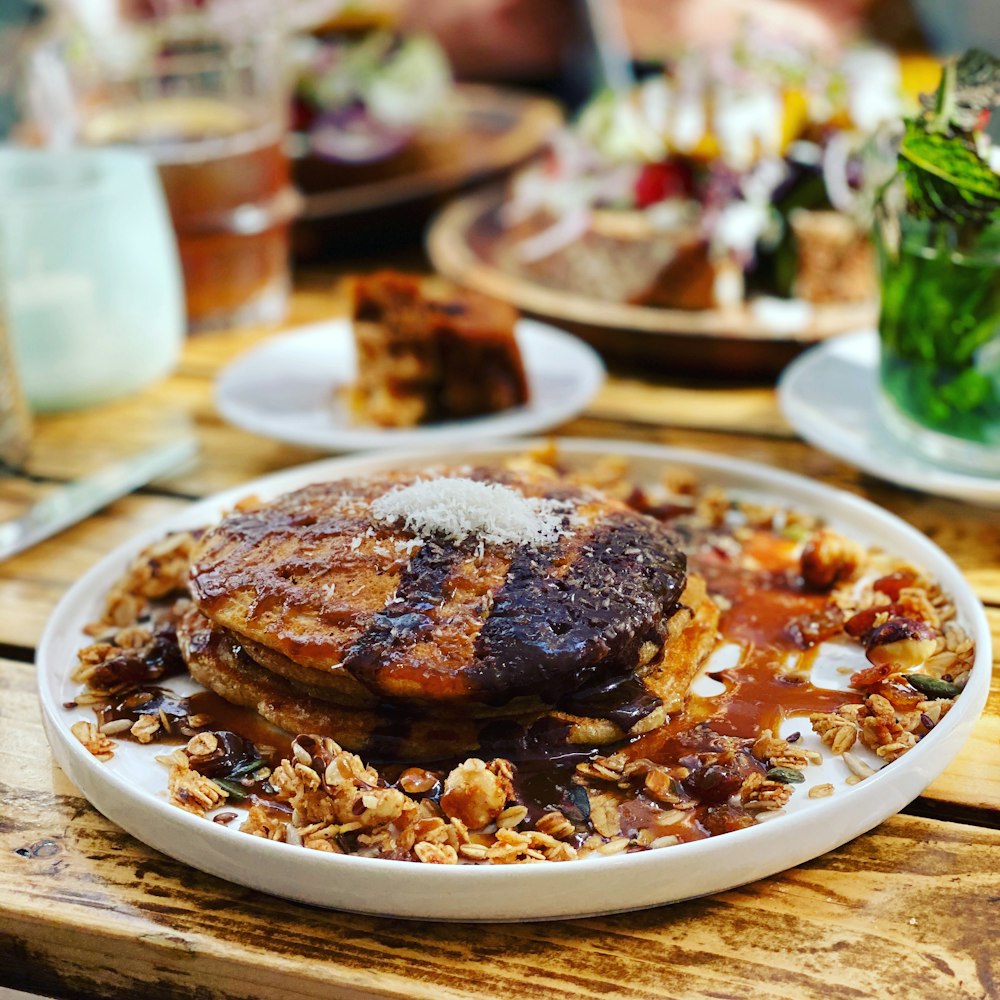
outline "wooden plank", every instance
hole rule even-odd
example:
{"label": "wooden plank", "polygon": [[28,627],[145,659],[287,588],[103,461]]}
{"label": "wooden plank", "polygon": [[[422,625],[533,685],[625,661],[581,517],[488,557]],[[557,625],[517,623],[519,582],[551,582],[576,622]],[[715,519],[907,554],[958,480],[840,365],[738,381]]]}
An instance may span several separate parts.
{"label": "wooden plank", "polygon": [[901,815],[839,850],[774,878],[719,895],[646,912],[572,922],[499,925],[448,925],[378,919],[324,911],[276,900],[188,869],[138,844],[91,809],[50,761],[40,726],[30,666],[0,660],[0,795],[5,806],[0,837],[0,984],[62,997],[233,998],[489,998],[511,996],[549,1000],[608,997],[691,1000],[712,997],[848,1000],[864,996],[981,998],[996,996],[1000,959],[992,945],[1000,904],[995,872],[1000,869],[1000,832]]}
{"label": "wooden plank", "polygon": [[133,495],[116,502],[98,514],[50,539],[0,564],[0,646],[15,646],[31,649],[37,646],[47,618],[70,585],[112,549],[145,528],[154,525],[187,506],[188,501],[165,497]]}
{"label": "wooden plank", "polygon": [[989,698],[983,714],[964,748],[939,778],[934,781],[924,793],[924,798],[946,812],[949,806],[958,806],[968,810],[993,810],[992,825],[1000,825],[1000,697],[1000,610],[989,608],[987,612],[992,631],[994,660]]}
{"label": "wooden plank", "polygon": [[793,437],[793,431],[779,412],[773,388],[763,386],[733,386],[677,384],[611,375],[597,396],[587,408],[587,415],[600,419],[691,429],[733,431],[770,436]]}

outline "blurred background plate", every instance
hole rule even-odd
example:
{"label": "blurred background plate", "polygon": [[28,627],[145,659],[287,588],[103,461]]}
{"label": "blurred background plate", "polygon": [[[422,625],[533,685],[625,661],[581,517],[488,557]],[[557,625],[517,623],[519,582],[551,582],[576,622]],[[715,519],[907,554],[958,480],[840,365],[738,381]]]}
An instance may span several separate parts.
{"label": "blurred background plate", "polygon": [[372,248],[413,239],[444,197],[516,167],[541,150],[552,131],[562,123],[563,114],[555,100],[487,85],[461,84],[455,86],[452,113],[444,124],[423,129],[399,154],[371,164],[339,164],[315,155],[302,155],[293,162],[293,179],[305,198],[303,210],[293,229],[293,252],[299,260],[313,260],[345,249]]}
{"label": "blurred background plate", "polygon": [[610,359],[662,369],[737,378],[756,379],[773,377],[803,349],[829,337],[875,323],[878,309],[875,303],[823,305],[771,300],[732,310],[681,310],[632,305],[585,297],[536,282],[505,269],[498,260],[503,231],[498,213],[505,194],[500,186],[461,197],[446,207],[432,224],[428,236],[428,252],[437,270],[471,288],[504,299],[527,313],[554,321],[584,339]]}

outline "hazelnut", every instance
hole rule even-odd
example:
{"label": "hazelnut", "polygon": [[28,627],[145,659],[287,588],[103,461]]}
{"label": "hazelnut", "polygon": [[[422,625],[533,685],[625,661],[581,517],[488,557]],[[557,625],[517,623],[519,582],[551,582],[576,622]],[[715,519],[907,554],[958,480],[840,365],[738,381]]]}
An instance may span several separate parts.
{"label": "hazelnut", "polygon": [[856,543],[830,530],[824,529],[815,533],[806,544],[800,558],[800,569],[804,582],[812,588],[819,590],[828,590],[844,580],[849,579],[863,560],[865,555],[863,548]]}
{"label": "hazelnut", "polygon": [[432,792],[438,784],[438,776],[420,767],[411,767],[402,772],[398,781],[398,787],[408,794],[412,795]]}
{"label": "hazelnut", "polygon": [[937,645],[934,631],[925,623],[907,618],[893,618],[873,630],[866,643],[866,657],[875,666],[893,665],[900,672],[914,669],[934,654]]}
{"label": "hazelnut", "polygon": [[507,784],[489,769],[484,761],[471,757],[448,773],[440,800],[441,808],[447,816],[461,820],[469,829],[478,830],[493,822],[507,804]]}

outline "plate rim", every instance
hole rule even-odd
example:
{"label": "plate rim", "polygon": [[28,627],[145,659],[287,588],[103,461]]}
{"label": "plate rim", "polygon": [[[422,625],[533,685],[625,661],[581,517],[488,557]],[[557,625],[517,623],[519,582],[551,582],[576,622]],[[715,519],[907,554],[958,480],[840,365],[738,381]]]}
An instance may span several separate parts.
{"label": "plate rim", "polygon": [[[604,301],[546,286],[505,271],[474,252],[465,236],[470,227],[498,209],[505,189],[502,185],[492,184],[450,200],[432,219],[425,236],[426,250],[437,271],[476,290],[509,301],[517,307],[555,322],[579,323],[611,330],[623,330],[643,336],[663,336],[751,343],[794,344],[816,344],[874,319],[875,303],[828,306],[813,304],[814,315],[821,321],[817,330],[778,330],[755,319],[747,309],[678,310]],[[743,325],[743,332],[733,332],[734,321]]]}
{"label": "plate rim", "polygon": [[[475,438],[490,439],[540,433],[549,428],[560,426],[582,413],[598,394],[607,379],[607,369],[599,354],[589,345],[571,333],[549,323],[529,317],[519,317],[515,327],[515,335],[523,355],[527,353],[525,341],[556,343],[573,361],[574,386],[572,392],[562,395],[543,410],[533,411],[523,406],[493,414],[413,428],[335,427],[332,434],[275,426],[225,395],[244,367],[256,358],[281,349],[283,341],[288,343],[316,335],[325,329],[330,336],[349,338],[351,320],[345,317],[334,317],[280,331],[243,352],[227,364],[214,379],[213,400],[220,415],[228,422],[244,430],[287,443],[333,453],[396,449],[462,443]],[[525,364],[529,386],[537,373]]]}
{"label": "plate rim", "polygon": [[[555,440],[561,452],[586,457],[614,454],[675,464],[746,480],[770,494],[783,487],[792,494],[788,502],[800,504],[806,496],[828,517],[870,519],[924,552],[961,611],[977,647],[972,677],[958,704],[962,710],[949,712],[931,739],[922,741],[906,755],[906,773],[919,787],[916,793],[900,792],[902,772],[885,768],[848,790],[853,805],[864,806],[860,819],[838,830],[824,849],[789,850],[777,864],[766,861],[727,881],[678,897],[654,887],[656,899],[617,905],[559,907],[556,893],[579,872],[610,883],[619,878],[646,876],[721,851],[720,843],[740,855],[772,840],[771,824],[779,823],[787,841],[802,843],[794,836],[843,811],[843,795],[816,801],[803,811],[720,836],[655,851],[582,860],[565,869],[562,864],[504,866],[443,866],[325,854],[252,837],[187,813],[143,788],[138,800],[165,829],[194,832],[209,843],[208,858],[191,858],[189,850],[158,842],[147,830],[137,834],[133,810],[103,809],[84,785],[96,784],[136,803],[134,791],[121,776],[109,771],[74,738],[46,684],[54,670],[61,670],[57,682],[62,684],[72,664],[52,662],[62,626],[83,616],[82,599],[92,595],[93,582],[119,568],[142,546],[172,527],[188,525],[249,493],[297,488],[315,476],[360,473],[396,462],[413,464],[454,457],[444,449],[345,456],[294,466],[208,496],[113,547],[66,592],[50,616],[37,649],[37,684],[45,731],[56,760],[92,805],[142,842],[200,870],[261,891],[336,909],[402,918],[483,921],[584,917],[655,906],[721,891],[781,872],[843,845],[897,813],[951,762],[979,717],[989,691],[991,658],[989,625],[981,603],[955,562],[935,543],[899,517],[854,494],[775,467],[714,453],[641,442],[579,438]],[[353,906],[316,897],[315,889],[278,890],[261,886],[260,876],[244,878],[219,868],[219,859],[258,852],[278,868],[300,869],[319,878],[344,870],[384,886],[406,873],[405,903],[384,903],[376,893],[373,904]],[[553,893],[548,909],[532,917],[521,912],[468,914],[462,907],[467,897],[494,899],[499,888],[509,888],[512,877],[530,887],[533,901],[540,886]],[[469,455],[508,455],[547,443],[552,439],[485,442],[467,450]],[[423,903],[427,892],[436,895],[439,905],[430,912]],[[932,756],[939,744],[952,749],[937,760]]]}
{"label": "plate rim", "polygon": [[[862,462],[834,423],[804,413],[799,401],[802,397],[797,389],[798,381],[827,357],[839,351],[850,351],[857,346],[877,345],[878,331],[871,327],[845,333],[836,339],[816,344],[789,363],[779,377],[776,388],[779,405],[783,416],[798,434],[811,445],[846,462],[879,480],[919,492],[990,506],[1000,505],[1000,479],[948,468],[923,459],[887,426],[875,406],[874,413],[879,429],[907,452],[908,456],[922,463],[935,478],[932,486],[917,474],[889,474],[876,462],[874,454]],[[835,428],[832,436],[824,432],[825,427]],[[866,364],[864,372],[874,374],[874,369]]]}

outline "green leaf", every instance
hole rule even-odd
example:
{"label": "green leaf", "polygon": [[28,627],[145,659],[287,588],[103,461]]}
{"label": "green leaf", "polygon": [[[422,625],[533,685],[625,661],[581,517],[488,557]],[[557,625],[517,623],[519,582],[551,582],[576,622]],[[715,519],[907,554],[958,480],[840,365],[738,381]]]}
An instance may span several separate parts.
{"label": "green leaf", "polygon": [[264,766],[264,761],[260,758],[256,758],[245,762],[237,767],[229,774],[228,778],[233,779],[241,777],[252,773],[258,770]]}
{"label": "green leaf", "polygon": [[959,188],[979,195],[984,198],[1000,201],[1000,178],[978,154],[974,146],[964,139],[925,132],[918,122],[908,121],[899,154],[914,166]]}
{"label": "green leaf", "polygon": [[1000,217],[1000,177],[978,151],[977,136],[983,125],[984,113],[1000,103],[1000,59],[982,51],[970,50],[959,61],[946,64],[939,86],[934,94],[920,97],[924,112],[920,116],[906,120],[897,162],[904,176],[909,210],[922,218],[981,222]]}
{"label": "green leaf", "polygon": [[223,790],[228,793],[229,798],[240,800],[248,798],[249,793],[248,789],[237,782],[221,778],[213,778],[212,781]]}

